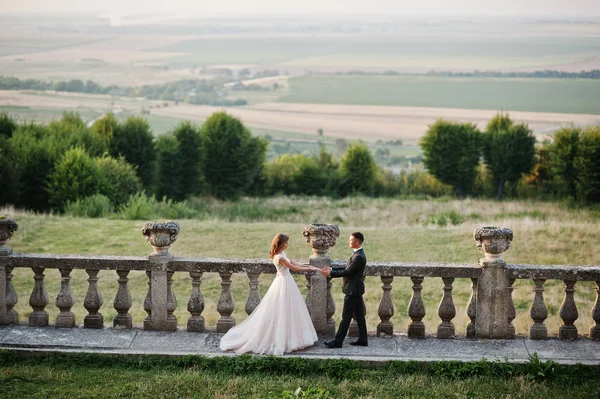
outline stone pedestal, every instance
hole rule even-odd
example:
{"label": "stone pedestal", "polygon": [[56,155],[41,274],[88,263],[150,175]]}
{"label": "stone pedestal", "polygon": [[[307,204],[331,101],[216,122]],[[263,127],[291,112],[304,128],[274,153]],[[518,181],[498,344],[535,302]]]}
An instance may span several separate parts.
{"label": "stone pedestal", "polygon": [[477,291],[475,330],[476,337],[481,338],[506,339],[514,338],[514,331],[509,324],[509,309],[512,304],[512,300],[508,289],[509,283],[506,273],[506,264],[502,257],[503,252],[509,249],[513,236],[513,232],[509,229],[491,226],[475,229],[474,235],[478,248],[485,253],[485,258],[480,260],[479,264],[482,268],[482,272],[478,280]]}
{"label": "stone pedestal", "polygon": [[513,337],[508,321],[508,303],[506,290],[507,278],[506,280],[505,269],[506,263],[502,261],[491,262],[481,259],[480,264],[483,270],[478,282],[477,293],[475,331],[478,338],[486,338],[507,339]]}
{"label": "stone pedestal", "polygon": [[153,247],[154,252],[149,255],[149,260],[152,265],[150,272],[150,305],[151,311],[150,315],[144,322],[144,329],[150,330],[171,331],[177,331],[177,321],[173,317],[169,317],[169,300],[168,277],[167,266],[172,257],[169,251],[169,247],[176,241],[179,231],[179,225],[171,221],[157,221],[145,223],[142,229],[142,233],[147,241]]}
{"label": "stone pedestal", "polygon": [[[314,327],[318,335],[334,335],[336,327],[333,318],[335,311],[335,304],[330,292],[330,285],[327,278],[316,272],[310,278],[310,292],[308,296],[307,303]],[[331,259],[327,254],[329,248],[335,245],[336,240],[339,235],[339,230],[338,226],[329,224],[312,224],[306,226],[303,231],[303,235],[307,243],[313,249],[313,254],[309,259],[309,264],[320,268],[331,267]]]}

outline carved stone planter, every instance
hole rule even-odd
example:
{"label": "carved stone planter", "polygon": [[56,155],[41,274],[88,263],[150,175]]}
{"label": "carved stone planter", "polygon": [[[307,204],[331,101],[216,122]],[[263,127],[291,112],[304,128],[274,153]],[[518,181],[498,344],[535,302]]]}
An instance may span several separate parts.
{"label": "carved stone planter", "polygon": [[311,224],[304,227],[303,233],[302,233],[308,245],[312,248],[314,256],[318,256],[325,257],[330,247],[335,246],[336,240],[339,237],[340,233],[338,226],[331,224]]}
{"label": "carved stone planter", "polygon": [[149,244],[153,247],[154,251],[152,255],[169,255],[168,249],[177,239],[180,228],[178,224],[172,221],[156,221],[154,222],[149,222],[145,223],[142,229],[142,233]]}
{"label": "carved stone planter", "polygon": [[492,226],[485,226],[474,230],[474,238],[477,243],[477,247],[484,252],[486,260],[492,262],[503,261],[502,254],[510,248],[511,241],[513,240],[513,233],[511,229]]}
{"label": "carved stone planter", "polygon": [[12,252],[11,248],[6,247],[6,242],[11,238],[13,234],[18,228],[18,224],[14,219],[6,218],[0,218],[0,256],[10,255]]}

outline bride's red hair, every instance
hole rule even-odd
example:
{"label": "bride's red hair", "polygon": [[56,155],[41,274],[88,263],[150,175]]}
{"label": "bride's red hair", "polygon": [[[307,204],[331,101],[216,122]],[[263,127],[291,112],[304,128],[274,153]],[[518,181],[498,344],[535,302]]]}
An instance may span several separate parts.
{"label": "bride's red hair", "polygon": [[287,241],[288,243],[289,237],[283,233],[279,233],[273,238],[270,251],[270,258],[273,259],[276,254],[280,252],[281,252],[281,248]]}

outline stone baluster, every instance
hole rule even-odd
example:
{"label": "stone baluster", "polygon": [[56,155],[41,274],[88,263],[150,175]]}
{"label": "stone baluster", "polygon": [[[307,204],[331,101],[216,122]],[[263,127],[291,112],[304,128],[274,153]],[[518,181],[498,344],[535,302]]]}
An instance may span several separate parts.
{"label": "stone baluster", "polygon": [[[327,284],[327,291],[326,314],[327,330],[331,333],[335,333],[336,326],[333,317],[335,313],[336,309],[336,305],[331,292],[332,282],[332,278],[326,278]],[[358,336],[358,327],[353,317],[354,325],[354,330],[351,322],[349,333],[353,332],[355,335],[353,336]]]}
{"label": "stone baluster", "polygon": [[516,317],[516,309],[515,309],[512,297],[512,293],[514,289],[513,286],[515,279],[508,279],[508,284],[506,288],[507,312],[507,320],[508,324],[507,328],[508,328],[507,338],[511,339],[515,339],[515,330],[514,326],[512,322]]}
{"label": "stone baluster", "polygon": [[480,259],[481,273],[478,279],[476,308],[475,333],[478,338],[507,339],[514,337],[508,322],[509,297],[507,289],[508,284],[506,272],[506,263],[502,258],[502,253],[509,249],[513,238],[513,232],[509,229],[492,226],[486,226],[474,230],[474,238],[479,249],[484,252],[486,258]]}
{"label": "stone baluster", "polygon": [[8,266],[6,269],[6,324],[18,324],[18,314],[14,308],[18,302],[18,297],[12,283],[12,273],[13,267]]}
{"label": "stone baluster", "polygon": [[575,290],[574,288],[576,281],[571,281],[565,280],[565,295],[560,310],[560,316],[563,322],[559,329],[559,339],[571,340],[577,338],[577,328],[573,323],[578,319],[578,312],[573,295]]}
{"label": "stone baluster", "polygon": [[411,321],[408,327],[408,338],[425,338],[425,326],[422,320],[425,315],[425,308],[421,297],[422,283],[425,277],[410,276],[413,283],[413,293],[408,308],[408,314],[411,319]]}
{"label": "stone baluster", "polygon": [[220,272],[219,274],[221,278],[221,292],[217,306],[217,310],[220,315],[220,317],[217,322],[217,332],[222,333],[226,332],[233,327],[236,323],[235,319],[231,315],[234,309],[234,301],[230,289],[232,272]]}
{"label": "stone baluster", "polygon": [[385,335],[393,336],[393,324],[390,320],[394,313],[394,307],[391,296],[391,292],[393,279],[393,276],[381,276],[383,294],[378,309],[378,314],[381,321],[377,326],[376,333],[378,337],[383,333]]}
{"label": "stone baluster", "polygon": [[471,319],[466,328],[466,338],[475,338],[476,336],[475,326],[476,322],[476,310],[477,294],[477,290],[478,278],[471,278],[472,284],[472,291],[469,303],[467,309],[467,316]]}
{"label": "stone baluster", "polygon": [[177,306],[177,302],[176,297],[172,289],[172,279],[174,272],[169,270],[167,273],[167,330],[172,331],[177,331],[177,319],[174,313]]}
{"label": "stone baluster", "polygon": [[29,304],[33,310],[28,319],[29,326],[48,326],[49,322],[49,318],[48,314],[44,309],[49,302],[49,298],[44,283],[44,268],[39,268],[37,267],[32,269],[34,273],[34,287],[30,297]]}
{"label": "stone baluster", "polygon": [[258,305],[261,300],[258,288],[259,283],[258,279],[260,275],[260,272],[256,273],[247,272],[249,280],[249,294],[245,306],[245,310],[248,315],[250,315]]}
{"label": "stone baluster", "polygon": [[75,326],[75,316],[71,310],[74,304],[75,300],[71,289],[70,282],[71,277],[70,276],[72,269],[64,268],[59,269],[61,276],[61,287],[57,295],[55,303],[60,310],[59,314],[57,316],[55,324],[56,327],[66,327],[70,328]]}
{"label": "stone baluster", "polygon": [[546,339],[548,334],[547,328],[544,323],[548,316],[548,313],[543,294],[544,290],[545,279],[534,279],[535,289],[534,287],[535,296],[531,307],[530,314],[534,322],[530,327],[530,339]]}
{"label": "stone baluster", "polygon": [[311,299],[311,275],[306,273],[305,278],[307,281],[307,292],[306,296],[305,303],[310,314],[311,309],[310,307]]}
{"label": "stone baluster", "polygon": [[205,332],[205,318],[201,315],[204,309],[204,299],[200,289],[202,272],[197,271],[193,271],[189,274],[192,279],[192,291],[188,303],[187,308],[191,315],[192,315],[188,321],[187,326],[187,332]]}
{"label": "stone baluster", "polygon": [[600,340],[600,281],[596,281],[596,301],[594,306],[591,312],[591,318],[595,321],[595,325],[590,328],[590,338],[594,340]]}
{"label": "stone baluster", "polygon": [[149,255],[150,266],[150,294],[148,298],[150,305],[150,310],[149,315],[144,322],[144,329],[167,331],[173,331],[177,329],[176,319],[173,313],[176,306],[176,302],[169,285],[168,266],[173,256],[169,251],[170,246],[176,241],[180,229],[177,223],[170,221],[159,221],[145,223],[142,229],[142,233],[147,241],[155,251]]}
{"label": "stone baluster", "polygon": [[442,279],[444,283],[444,293],[438,308],[438,314],[442,321],[438,326],[437,333],[437,337],[442,339],[453,338],[455,334],[455,330],[454,325],[451,320],[455,317],[456,313],[455,307],[453,302],[452,293],[453,287],[452,285],[455,279],[452,277],[443,277]]}
{"label": "stone baluster", "polygon": [[[312,273],[311,276],[309,300],[308,306],[314,328],[319,335],[333,335],[335,332],[335,321],[332,319],[335,312],[335,304],[331,295],[331,281],[323,276],[319,273]],[[312,249],[313,254],[309,259],[310,265],[322,268],[331,266],[331,259],[327,254],[329,249],[335,245],[336,241],[340,234],[338,226],[330,224],[310,224],[305,227],[302,234],[306,242]]]}
{"label": "stone baluster", "polygon": [[145,330],[151,329],[151,324],[152,302],[152,286],[151,288],[152,280],[151,271],[147,269],[146,274],[148,278],[148,289],[143,305],[144,310],[147,314],[144,320],[143,324]]}
{"label": "stone baluster", "polygon": [[[9,324],[18,322],[18,314],[12,309],[17,302],[16,294],[11,294],[11,288],[13,293],[15,292],[11,282],[12,276],[11,272],[12,268],[9,266],[0,266],[0,325]],[[6,246],[6,242],[11,238],[14,232],[18,230],[18,225],[15,220],[7,218],[0,218],[0,257],[9,256],[12,254],[12,249]]]}
{"label": "stone baluster", "polygon": [[129,270],[116,270],[119,277],[118,282],[119,285],[117,293],[113,303],[114,308],[118,313],[113,322],[113,326],[128,329],[132,329],[132,316],[128,313],[132,305],[132,299],[128,287],[128,278]]}
{"label": "stone baluster", "polygon": [[103,303],[103,298],[100,292],[97,284],[99,279],[98,276],[99,270],[86,269],[88,276],[88,289],[83,304],[88,313],[84,318],[84,328],[104,328],[103,316],[99,311],[99,310]]}

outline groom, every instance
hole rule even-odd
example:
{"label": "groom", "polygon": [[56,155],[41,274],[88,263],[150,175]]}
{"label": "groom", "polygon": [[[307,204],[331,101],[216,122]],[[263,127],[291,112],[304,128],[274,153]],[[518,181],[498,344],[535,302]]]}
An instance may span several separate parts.
{"label": "groom", "polygon": [[327,341],[323,344],[330,348],[341,348],[349,327],[352,317],[355,317],[358,325],[359,333],[359,337],[357,341],[351,343],[351,345],[364,346],[368,346],[367,333],[365,317],[365,305],[362,297],[365,291],[364,282],[365,277],[364,272],[366,264],[366,257],[362,248],[362,244],[364,240],[363,234],[359,232],[355,232],[350,235],[348,242],[350,248],[353,248],[353,253],[345,268],[338,268],[332,269],[328,267],[323,268],[321,272],[323,276],[332,278],[343,277],[343,286],[342,290],[345,295],[342,316],[342,320],[340,324],[334,340]]}

